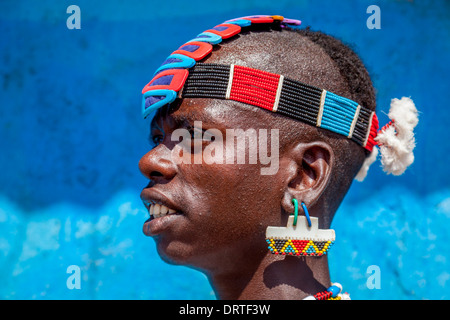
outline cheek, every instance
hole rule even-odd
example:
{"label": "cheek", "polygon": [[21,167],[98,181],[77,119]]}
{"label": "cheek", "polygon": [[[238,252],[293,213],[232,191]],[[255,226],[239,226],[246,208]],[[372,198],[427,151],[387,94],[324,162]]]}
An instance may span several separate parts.
{"label": "cheek", "polygon": [[[194,152],[189,158],[179,164],[177,177],[180,195],[185,201],[186,208],[189,209],[189,219],[192,223],[191,231],[203,229],[202,235],[206,233],[206,229],[212,233],[222,231],[245,233],[264,229],[268,225],[275,223],[279,224],[280,211],[283,188],[283,170],[279,170],[273,175],[261,175],[261,169],[266,168],[268,164],[261,164],[259,153],[255,153],[255,147],[258,143],[257,136],[243,143],[239,143],[237,138],[232,144],[225,134],[220,135],[218,131],[210,130],[211,135],[215,135],[215,139],[204,147],[200,152],[200,159],[195,159],[199,154]],[[173,148],[172,153],[179,154],[182,148],[181,144]]]}
{"label": "cheek", "polygon": [[196,171],[189,174],[190,181],[189,185],[196,186],[192,191],[194,200],[193,206],[198,224],[215,232],[227,230],[231,233],[240,233],[253,232],[257,229],[262,228],[267,223],[273,222],[272,216],[280,211],[280,189],[274,182],[274,177],[260,176],[260,169],[258,165],[219,165],[197,165]]}

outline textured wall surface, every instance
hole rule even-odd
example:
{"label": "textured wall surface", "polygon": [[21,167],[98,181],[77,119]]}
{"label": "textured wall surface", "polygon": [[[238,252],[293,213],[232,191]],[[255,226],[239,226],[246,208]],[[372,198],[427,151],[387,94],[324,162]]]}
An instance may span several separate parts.
{"label": "textured wall surface", "polygon": [[[146,214],[139,198],[140,189],[147,183],[138,171],[137,162],[147,149],[148,124],[140,116],[141,89],[167,55],[197,34],[227,19],[252,14],[278,14],[302,20],[304,25],[336,36],[354,47],[368,67],[377,90],[378,112],[381,124],[386,123],[390,99],[410,96],[421,112],[417,135],[416,162],[402,177],[385,176],[378,164],[373,165],[365,182],[354,184],[332,224],[338,239],[329,256],[333,281],[341,282],[354,299],[450,299],[447,288],[450,283],[449,227],[450,223],[450,192],[448,158],[450,151],[448,128],[450,117],[448,106],[450,35],[450,4],[442,1],[370,1],[233,1],[223,2],[199,1],[109,1],[100,3],[89,1],[0,1],[0,140],[0,283],[0,299],[215,299],[214,295],[204,275],[184,267],[166,265],[156,254],[153,241],[143,235],[141,230]],[[381,8],[381,30],[371,30],[366,27],[367,7],[375,3]],[[68,30],[66,7],[76,3],[81,9],[81,30]],[[68,290],[66,268],[77,264],[81,270],[81,290]],[[369,289],[367,283],[369,266],[378,266],[381,273],[381,289]]]}

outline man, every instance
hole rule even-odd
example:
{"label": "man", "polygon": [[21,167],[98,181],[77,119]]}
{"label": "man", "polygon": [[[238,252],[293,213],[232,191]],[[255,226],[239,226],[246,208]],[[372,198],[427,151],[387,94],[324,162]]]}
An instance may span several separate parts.
{"label": "man", "polygon": [[[357,102],[371,116],[367,128],[366,145],[370,127],[374,125],[375,96],[370,77],[357,55],[338,40],[322,33],[281,24],[282,17],[272,16],[273,21],[261,22],[264,17],[249,18],[251,27],[237,20],[228,23],[242,26],[240,33],[221,37],[222,41],[190,71],[189,77],[173,102],[159,107],[152,121],[151,136],[156,145],[139,162],[140,171],[151,181],[140,194],[152,217],[144,223],[143,232],[155,239],[159,255],[167,262],[189,266],[206,274],[219,299],[304,299],[326,291],[331,284],[327,255],[300,257],[270,253],[265,240],[266,229],[271,226],[286,226],[289,217],[295,210],[293,200],[297,200],[306,206],[310,216],[318,219],[320,229],[328,229],[335,213],[351,184],[370,152],[352,139],[304,121],[300,121],[280,107],[279,113],[254,106],[250,100],[233,98],[233,88],[238,82],[236,70],[221,77],[221,66],[241,66],[274,74],[319,88]],[[250,149],[256,142],[247,136],[246,142],[236,145],[226,133],[232,129],[240,129],[244,132],[270,132],[268,151],[277,153],[277,167],[268,174],[262,174],[262,169],[268,166],[260,160],[244,163],[238,161],[218,161],[218,156],[224,159],[230,155],[236,159],[241,154],[250,155]],[[209,78],[195,72],[205,64],[211,64],[218,76]],[[214,98],[222,85],[213,79],[225,79],[226,99]],[[222,149],[202,153],[201,161],[194,161],[196,153],[219,144]],[[211,86],[211,95],[204,93],[197,94],[203,84]],[[192,134],[180,140],[180,129]],[[280,90],[276,90],[275,105],[279,103]],[[220,33],[227,25],[213,29]],[[273,87],[280,89],[282,80]],[[216,133],[213,138],[205,132]],[[172,56],[166,64],[174,61]]]}

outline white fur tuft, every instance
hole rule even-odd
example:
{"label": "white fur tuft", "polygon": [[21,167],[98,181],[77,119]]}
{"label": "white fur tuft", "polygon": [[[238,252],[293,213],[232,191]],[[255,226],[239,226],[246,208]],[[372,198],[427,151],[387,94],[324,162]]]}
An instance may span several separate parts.
{"label": "white fur tuft", "polygon": [[355,178],[357,181],[362,182],[365,178],[366,177],[370,166],[376,161],[378,154],[378,149],[375,145],[370,155],[367,157],[366,158],[363,164]]}
{"label": "white fur tuft", "polygon": [[401,99],[392,99],[391,106],[388,116],[393,122],[393,124],[380,131],[375,139],[379,145],[381,156],[381,161],[384,171],[390,174],[397,175],[401,175],[414,160],[413,150],[415,146],[415,140],[413,130],[418,123],[418,113],[413,101],[410,98],[404,97]]}

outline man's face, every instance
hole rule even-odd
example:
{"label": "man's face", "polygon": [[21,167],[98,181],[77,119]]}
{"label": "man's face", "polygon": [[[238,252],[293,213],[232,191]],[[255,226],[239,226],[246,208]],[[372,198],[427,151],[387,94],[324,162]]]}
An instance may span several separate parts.
{"label": "man's face", "polygon": [[[271,150],[270,128],[265,111],[249,106],[223,101],[214,101],[207,99],[185,99],[176,110],[159,112],[152,123],[151,134],[158,145],[140,159],[139,166],[143,174],[152,180],[141,193],[141,197],[149,210],[152,203],[164,204],[173,213],[160,217],[147,220],[143,228],[144,234],[154,237],[159,254],[168,262],[184,264],[206,270],[219,267],[225,267],[233,261],[238,261],[240,256],[260,255],[267,252],[264,235],[267,225],[280,225],[280,202],[283,192],[283,173],[281,169],[271,175],[261,175],[261,168],[269,166],[257,160],[253,165],[249,160],[249,147],[258,141],[252,141],[243,145],[227,140],[227,129],[254,129],[257,134],[262,129],[268,131],[267,148]],[[204,140],[188,143],[173,136],[182,129],[196,137],[207,131],[218,133],[215,140],[203,135]],[[190,157],[191,161],[179,161],[177,157],[187,150],[190,145],[194,151]],[[216,145],[215,152],[203,153],[201,164],[193,159],[200,150],[204,151]],[[248,154],[245,163],[237,164],[236,157],[244,152]],[[225,157],[230,155],[230,148],[234,149],[235,161],[226,161]],[[222,151],[223,162],[219,163],[216,152]],[[201,121],[201,130],[194,127],[194,121]],[[280,156],[279,161],[279,167],[283,168],[283,160]],[[211,161],[211,156],[216,156],[215,161]],[[221,134],[223,140],[216,138]]]}

